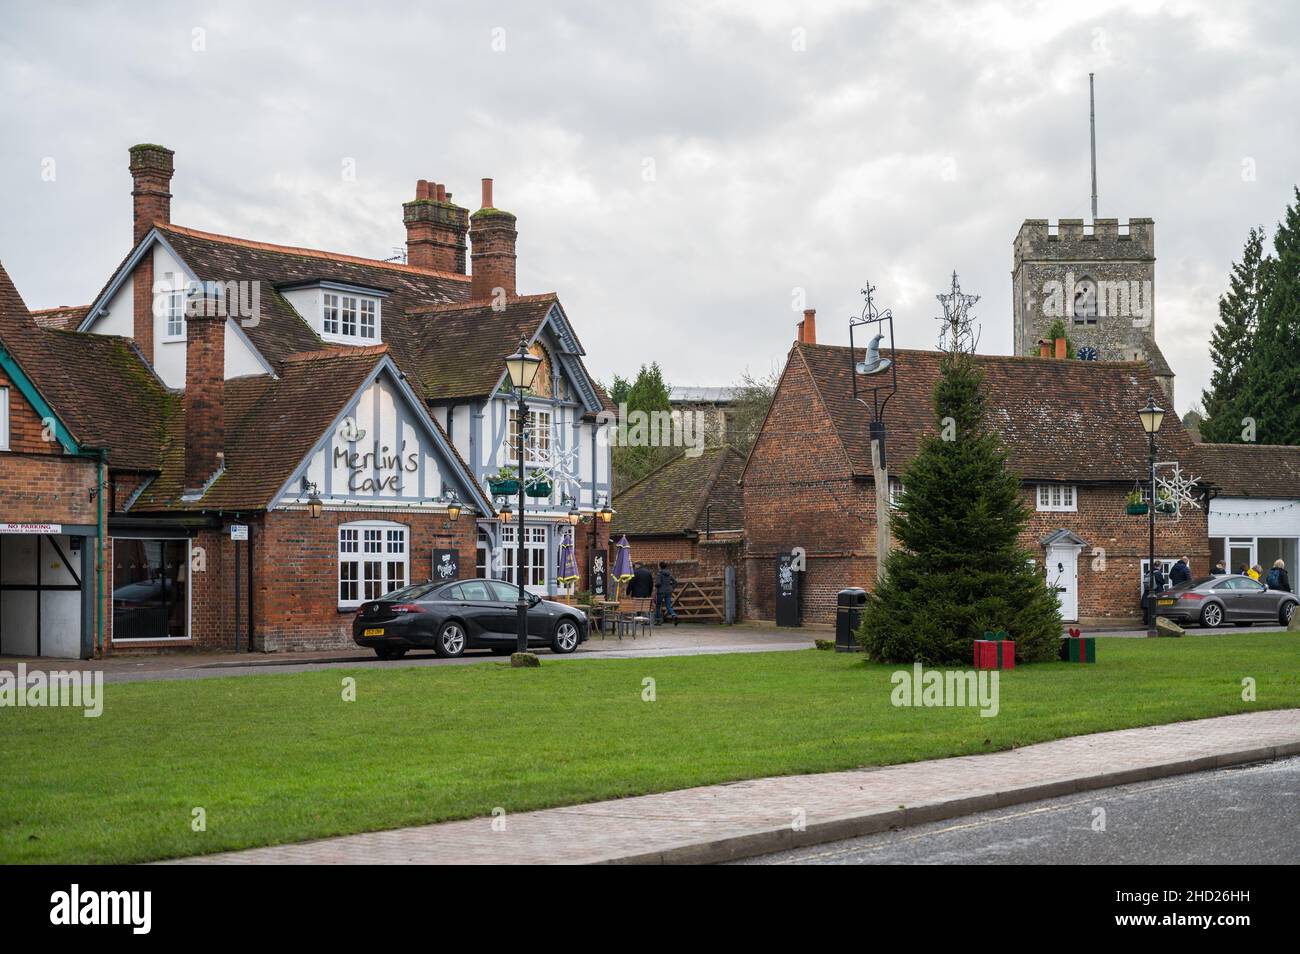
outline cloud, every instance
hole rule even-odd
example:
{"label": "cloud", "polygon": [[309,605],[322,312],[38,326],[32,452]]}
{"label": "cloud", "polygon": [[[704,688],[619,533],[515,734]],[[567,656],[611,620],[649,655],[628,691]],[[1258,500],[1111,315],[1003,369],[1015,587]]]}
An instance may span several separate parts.
{"label": "cloud", "polygon": [[[1011,350],[1010,245],[1022,219],[1088,216],[1087,72],[1097,72],[1100,214],[1157,220],[1157,337],[1178,374],[1178,408],[1184,411],[1209,379],[1205,343],[1229,269],[1251,225],[1279,219],[1300,165],[1295,125],[1279,120],[1300,97],[1300,14],[1288,5],[1195,3],[730,3],[430,5],[325,3],[287,9],[268,4],[10,5],[0,48],[0,116],[9,146],[0,156],[0,254],[32,306],[87,302],[128,248],[130,206],[126,146],[158,140],[177,150],[173,218],[185,225],[384,258],[405,239],[399,211],[420,177],[446,182],[460,201],[476,206],[478,178],[495,177],[498,202],[519,215],[521,289],[559,291],[580,330],[595,372],[605,377],[657,359],[675,384],[724,384],[782,359],[795,333],[794,288],[805,289],[823,340],[841,344],[867,279],[896,314],[900,345],[932,347],[937,302],[954,268],[979,301],[983,351]],[[58,177],[43,182],[41,161],[53,157]],[[355,182],[340,175],[345,159],[355,162]]]}

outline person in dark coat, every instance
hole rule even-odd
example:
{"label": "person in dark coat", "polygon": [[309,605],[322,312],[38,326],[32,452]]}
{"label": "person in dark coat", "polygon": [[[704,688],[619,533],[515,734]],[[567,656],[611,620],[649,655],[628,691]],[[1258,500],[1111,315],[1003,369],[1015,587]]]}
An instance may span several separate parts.
{"label": "person in dark coat", "polygon": [[656,589],[655,608],[656,619],[661,622],[671,617],[674,625],[678,625],[678,617],[673,608],[671,598],[672,592],[678,581],[668,568],[666,561],[660,561],[655,580]]}
{"label": "person in dark coat", "polygon": [[1170,572],[1169,578],[1171,586],[1176,586],[1191,579],[1190,566],[1189,568],[1188,558],[1184,556],[1173,566]]}
{"label": "person in dark coat", "polygon": [[1228,571],[1227,572],[1225,561],[1221,560],[1214,567],[1211,571],[1211,575],[1217,576],[1218,575],[1226,575]]}
{"label": "person in dark coat", "polygon": [[1152,592],[1157,595],[1166,588],[1167,580],[1161,564],[1156,563],[1149,582],[1143,593],[1143,615],[1144,625],[1150,625],[1152,621],[1152,614],[1155,608],[1153,598],[1149,598]]}
{"label": "person in dark coat", "polygon": [[654,577],[650,569],[643,564],[638,563],[634,565],[633,579],[628,583],[627,596],[636,599],[649,599],[653,596]]}
{"label": "person in dark coat", "polygon": [[1283,560],[1277,559],[1268,573],[1266,579],[1266,584],[1270,590],[1275,590],[1287,592],[1291,592],[1291,586],[1288,574]]}

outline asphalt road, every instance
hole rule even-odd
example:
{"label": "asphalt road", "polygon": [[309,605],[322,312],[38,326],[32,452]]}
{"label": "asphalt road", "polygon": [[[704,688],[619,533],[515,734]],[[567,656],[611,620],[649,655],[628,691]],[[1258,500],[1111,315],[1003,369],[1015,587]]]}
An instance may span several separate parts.
{"label": "asphalt road", "polygon": [[[740,864],[1243,864],[1300,864],[1300,757],[1131,785],[1032,803],[958,819],[750,859]],[[1093,829],[1104,821],[1104,830]]]}

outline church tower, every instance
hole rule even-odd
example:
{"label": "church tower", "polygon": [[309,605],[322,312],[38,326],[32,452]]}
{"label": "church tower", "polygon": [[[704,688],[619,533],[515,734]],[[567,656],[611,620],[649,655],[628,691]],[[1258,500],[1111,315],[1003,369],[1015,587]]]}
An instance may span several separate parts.
{"label": "church tower", "polygon": [[1149,361],[1172,405],[1174,374],[1155,343],[1154,270],[1154,220],[1137,217],[1122,225],[1117,219],[1099,218],[1089,226],[1080,219],[1061,219],[1055,227],[1043,219],[1026,219],[1022,225],[1013,245],[1013,310],[1015,355],[1036,355],[1052,324],[1061,320],[1077,354],[1105,361]]}

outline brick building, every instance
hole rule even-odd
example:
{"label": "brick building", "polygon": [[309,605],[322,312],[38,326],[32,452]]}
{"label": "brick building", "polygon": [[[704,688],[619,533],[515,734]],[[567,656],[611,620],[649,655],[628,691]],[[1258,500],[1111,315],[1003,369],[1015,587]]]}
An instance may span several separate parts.
{"label": "brick building", "polygon": [[[0,451],[0,522],[59,524],[84,540],[97,539],[100,562],[93,568],[105,605],[71,654],[161,648],[230,648],[236,644],[267,650],[324,648],[349,643],[351,616],[359,602],[412,581],[479,574],[517,580],[535,593],[555,592],[555,551],[573,510],[581,511],[578,546],[602,531],[593,514],[609,501],[611,467],[599,417],[609,402],[583,364],[584,350],[556,294],[519,295],[515,283],[517,219],[493,204],[491,180],[484,180],[482,209],[470,215],[442,185],[421,180],[403,210],[408,262],[390,262],[208,233],[170,222],[173,153],[159,145],[130,149],[134,207],[131,249],[90,305],[29,313],[14,291],[4,301],[5,380],[21,375],[23,405],[11,394],[12,448]],[[491,488],[504,467],[518,468],[514,436],[525,427],[525,466],[543,479],[530,484],[524,562],[516,567],[514,526],[499,519]],[[522,340],[543,361],[522,422],[506,389],[504,359]],[[0,652],[38,651],[24,632],[35,626],[42,596],[25,608],[4,590]],[[65,425],[58,449],[31,443],[32,414],[48,417],[46,404]],[[5,542],[0,578],[38,554],[27,534]],[[24,488],[51,466],[74,492],[55,501]],[[247,528],[247,539],[232,540],[232,527]]]}
{"label": "brick building", "polygon": [[[989,398],[990,419],[1009,449],[1009,465],[1022,476],[1024,503],[1032,515],[1022,545],[1061,593],[1063,617],[1087,623],[1133,619],[1140,615],[1140,593],[1147,552],[1147,520],[1125,514],[1126,497],[1146,473],[1147,442],[1136,412],[1152,397],[1162,395],[1161,385],[1148,362],[1068,361],[1042,357],[978,356]],[[746,616],[762,619],[775,618],[776,559],[801,546],[807,561],[801,589],[802,619],[812,622],[832,622],[837,591],[850,585],[871,589],[876,576],[876,507],[867,412],[854,401],[851,376],[864,354],[851,355],[847,347],[819,345],[804,331],[790,353],[771,408],[745,466],[742,479],[747,543]],[[940,353],[904,350],[896,353],[898,389],[886,411],[891,499],[922,435],[934,431],[932,393],[939,374]],[[1185,506],[1177,517],[1157,517],[1157,558],[1189,556],[1195,575],[1209,571],[1206,510]],[[1196,448],[1173,413],[1167,414],[1159,435],[1160,461],[1182,461],[1186,470],[1197,471]]]}
{"label": "brick building", "polygon": [[627,535],[634,561],[652,565],[665,560],[679,579],[725,580],[728,568],[735,573],[736,592],[743,592],[744,513],[739,481],[745,458],[732,447],[710,447],[697,454],[685,452],[625,488],[615,496],[611,539]]}

